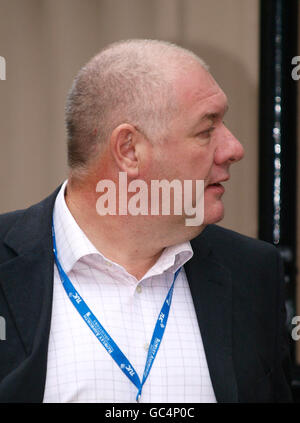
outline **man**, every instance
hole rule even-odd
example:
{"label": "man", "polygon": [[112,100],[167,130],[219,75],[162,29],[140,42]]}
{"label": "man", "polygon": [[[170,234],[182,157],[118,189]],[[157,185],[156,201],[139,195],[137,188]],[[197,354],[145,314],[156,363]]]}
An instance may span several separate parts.
{"label": "man", "polygon": [[[66,112],[70,174],[68,180],[47,199],[27,210],[7,214],[0,217],[0,310],[7,323],[7,340],[1,343],[0,364],[0,401],[45,402],[240,402],[282,402],[291,400],[288,378],[288,353],[284,326],[285,320],[281,263],[276,249],[270,245],[213,225],[223,218],[223,182],[228,180],[230,165],[240,160],[244,153],[242,146],[222,122],[228,106],[226,97],[201,60],[192,53],[169,43],[150,40],[130,40],[111,45],[96,56],[79,72],[69,95]],[[162,214],[120,212],[108,214],[99,213],[99,181],[108,181],[117,188],[115,194],[125,195],[119,181],[120,174],[127,177],[127,186],[142,180],[149,189],[153,180],[180,181],[204,181],[204,216],[201,225],[186,225],[187,212]],[[129,190],[125,206],[132,200],[135,190]],[[192,192],[192,205],[197,205],[195,188]]]}

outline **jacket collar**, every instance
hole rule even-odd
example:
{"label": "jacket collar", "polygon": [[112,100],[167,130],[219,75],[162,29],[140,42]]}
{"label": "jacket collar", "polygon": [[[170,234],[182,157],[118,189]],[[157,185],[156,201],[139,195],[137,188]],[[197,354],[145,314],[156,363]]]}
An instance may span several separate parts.
{"label": "jacket collar", "polygon": [[52,251],[51,225],[52,213],[56,196],[59,189],[59,187],[50,197],[24,211],[15,224],[7,234],[4,240],[5,244],[16,253],[16,257],[0,265],[0,285],[8,302],[26,351],[29,354],[32,350],[35,336],[38,337],[37,332],[42,316],[47,317],[43,314],[45,310],[49,311],[51,318],[52,299],[53,273],[54,261]]}
{"label": "jacket collar", "polygon": [[229,270],[220,264],[220,260],[215,255],[209,240],[209,227],[207,227],[200,236],[191,241],[192,246],[194,251],[194,255],[190,261],[186,263],[185,269],[195,307],[209,370],[216,398],[218,402],[238,402],[237,385],[234,369],[232,345],[232,285],[231,274]]}
{"label": "jacket collar", "polygon": [[7,234],[4,240],[5,244],[12,249],[19,255],[35,250],[35,248],[42,244],[46,246],[52,245],[51,228],[52,215],[56,197],[61,187],[60,185],[49,197],[39,203],[32,206],[26,210],[24,212],[20,217],[15,224]]}

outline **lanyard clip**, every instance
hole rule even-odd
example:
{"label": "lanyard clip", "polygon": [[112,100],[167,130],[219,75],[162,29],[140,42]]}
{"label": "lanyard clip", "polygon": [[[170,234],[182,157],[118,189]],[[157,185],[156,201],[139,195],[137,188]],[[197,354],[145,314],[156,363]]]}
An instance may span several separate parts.
{"label": "lanyard clip", "polygon": [[138,394],[136,398],[136,402],[139,403],[140,402],[141,394]]}

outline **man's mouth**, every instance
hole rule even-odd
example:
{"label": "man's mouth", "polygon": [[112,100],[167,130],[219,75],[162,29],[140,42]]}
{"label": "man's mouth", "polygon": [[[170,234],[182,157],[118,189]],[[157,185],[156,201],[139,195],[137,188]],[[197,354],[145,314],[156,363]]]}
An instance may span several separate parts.
{"label": "man's mouth", "polygon": [[212,183],[214,184],[209,184],[206,189],[214,191],[217,193],[221,193],[221,194],[225,192],[225,189],[221,183]]}
{"label": "man's mouth", "polygon": [[225,190],[222,184],[220,184],[227,181],[231,178],[230,177],[229,175],[225,175],[221,178],[223,179],[220,179],[213,183],[208,184],[207,187],[208,189],[209,187],[216,188],[223,188],[221,189]]}

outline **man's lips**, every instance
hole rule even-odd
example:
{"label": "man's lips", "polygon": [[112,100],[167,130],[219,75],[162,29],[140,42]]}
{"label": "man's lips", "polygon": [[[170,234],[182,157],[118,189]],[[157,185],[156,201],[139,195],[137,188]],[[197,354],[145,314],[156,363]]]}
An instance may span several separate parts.
{"label": "man's lips", "polygon": [[219,193],[221,194],[225,192],[225,189],[222,184],[218,183],[213,183],[215,184],[211,184],[206,187],[206,190],[211,191],[216,191],[214,192]]}
{"label": "man's lips", "polygon": [[229,178],[229,176],[220,180],[207,185],[206,189],[213,190],[215,190],[217,192],[224,193],[225,191],[225,189],[221,183],[227,181]]}
{"label": "man's lips", "polygon": [[230,178],[230,176],[228,175],[226,176],[221,179],[219,179],[214,181],[207,185],[211,185],[220,184],[220,183],[228,181]]}

